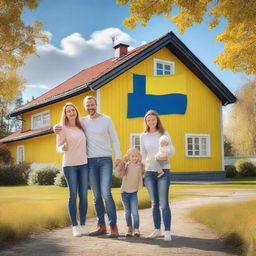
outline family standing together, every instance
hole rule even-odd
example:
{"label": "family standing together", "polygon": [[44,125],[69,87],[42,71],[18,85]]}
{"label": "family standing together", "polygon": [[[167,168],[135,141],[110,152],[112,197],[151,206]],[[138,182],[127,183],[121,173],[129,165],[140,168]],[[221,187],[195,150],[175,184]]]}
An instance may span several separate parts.
{"label": "family standing together", "polygon": [[[69,190],[68,210],[72,226],[73,234],[75,236],[87,235],[94,236],[102,235],[107,233],[105,218],[105,212],[107,213],[110,230],[109,237],[118,237],[119,234],[117,224],[116,206],[111,193],[113,167],[112,158],[112,145],[115,152],[114,172],[116,176],[122,178],[121,193],[121,197],[124,208],[127,231],[126,236],[140,236],[140,232],[139,227],[140,223],[138,207],[138,198],[137,193],[142,184],[142,177],[151,199],[154,230],[148,237],[155,238],[161,235],[161,218],[164,226],[164,240],[171,241],[171,214],[169,203],[170,165],[169,160],[175,153],[169,134],[164,128],[158,115],[155,111],[151,110],[146,113],[144,119],[145,128],[140,139],[140,151],[135,148],[129,148],[123,162],[122,158],[119,141],[111,118],[103,114],[97,112],[97,102],[95,98],[91,96],[87,96],[84,100],[84,107],[88,114],[88,116],[80,118],[78,111],[74,104],[68,103],[64,106],[61,117],[60,124],[54,126],[54,131],[57,136],[57,151],[63,153],[63,169]],[[87,199],[88,184],[90,184],[94,198],[94,205],[97,217],[97,225],[96,230],[89,232],[86,227]],[[77,205],[76,203],[77,193],[79,197],[79,213],[80,219],[78,224],[77,217]]]}

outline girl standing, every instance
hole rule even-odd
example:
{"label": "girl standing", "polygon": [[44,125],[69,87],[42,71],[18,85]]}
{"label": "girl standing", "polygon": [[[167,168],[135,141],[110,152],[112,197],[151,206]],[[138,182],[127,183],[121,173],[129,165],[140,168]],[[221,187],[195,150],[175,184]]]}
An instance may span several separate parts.
{"label": "girl standing", "polygon": [[[122,177],[121,194],[122,202],[124,207],[125,215],[126,222],[128,229],[126,236],[132,236],[134,233],[134,236],[140,236],[139,225],[138,198],[137,194],[138,190],[142,185],[142,176],[144,172],[144,167],[141,161],[141,155],[138,149],[134,148],[130,148],[127,152],[125,159],[126,165],[117,167],[117,176]],[[133,225],[132,222],[132,215],[133,217]]]}

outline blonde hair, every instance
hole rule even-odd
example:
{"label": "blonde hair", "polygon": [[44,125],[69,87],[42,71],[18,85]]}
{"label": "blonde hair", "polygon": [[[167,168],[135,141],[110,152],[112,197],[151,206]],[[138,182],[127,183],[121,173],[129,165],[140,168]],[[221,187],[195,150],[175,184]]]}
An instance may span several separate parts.
{"label": "blonde hair", "polygon": [[148,125],[147,124],[147,120],[146,120],[148,116],[155,116],[157,120],[157,124],[156,127],[157,131],[161,134],[164,134],[165,130],[163,126],[161,121],[157,112],[153,110],[150,110],[145,114],[144,119],[144,132],[147,133],[151,130],[150,129]]}
{"label": "blonde hair", "polygon": [[76,111],[77,114],[75,122],[76,127],[81,128],[79,129],[83,130],[83,128],[80,121],[80,116],[78,111],[75,105],[74,104],[69,102],[70,103],[66,103],[63,108],[60,120],[60,124],[62,125],[69,126],[69,122],[66,114],[66,109],[68,106],[72,106]]}
{"label": "blonde hair", "polygon": [[141,162],[142,158],[140,151],[136,148],[131,148],[129,149],[128,149],[124,157],[124,161],[126,162],[129,161],[129,157],[131,153],[136,153],[138,156],[138,161]]}
{"label": "blonde hair", "polygon": [[97,99],[93,96],[86,96],[84,99],[83,103],[85,106],[86,101],[93,99],[94,100],[96,105],[97,105]]}

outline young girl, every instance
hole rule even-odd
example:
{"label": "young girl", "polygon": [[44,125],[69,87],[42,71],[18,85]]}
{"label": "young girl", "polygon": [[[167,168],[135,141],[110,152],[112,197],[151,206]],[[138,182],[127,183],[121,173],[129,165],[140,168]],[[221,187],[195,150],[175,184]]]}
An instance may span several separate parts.
{"label": "young girl", "polygon": [[[137,194],[138,190],[142,184],[142,176],[144,172],[144,167],[141,161],[141,155],[138,149],[134,148],[130,148],[127,152],[125,159],[125,164],[122,164],[116,167],[116,176],[122,178],[121,193],[122,202],[124,207],[125,212],[125,216],[128,229],[126,236],[132,236],[134,230],[134,236],[140,236],[139,227],[138,199]],[[132,215],[133,217],[133,226],[132,223]]]}
{"label": "young girl", "polygon": [[[72,225],[73,236],[89,235],[89,233],[85,227],[86,216],[87,210],[87,201],[88,179],[88,170],[86,150],[86,138],[82,127],[79,118],[79,114],[77,109],[74,104],[70,103],[66,103],[63,109],[60,122],[62,126],[62,130],[57,133],[57,151],[63,154],[63,159],[62,163],[65,177],[68,185],[69,193],[68,210]],[[80,226],[78,226],[77,215],[77,207],[76,203],[77,193],[78,193],[80,201],[79,202]]]}

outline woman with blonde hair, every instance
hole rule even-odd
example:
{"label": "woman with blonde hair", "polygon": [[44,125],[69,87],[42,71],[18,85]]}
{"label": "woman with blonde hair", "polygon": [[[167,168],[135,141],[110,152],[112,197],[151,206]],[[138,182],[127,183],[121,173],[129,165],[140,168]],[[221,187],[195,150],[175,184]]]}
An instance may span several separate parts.
{"label": "woman with blonde hair", "polygon": [[[74,104],[70,103],[66,103],[63,109],[60,121],[61,126],[62,124],[62,129],[57,135],[57,151],[63,154],[62,164],[65,177],[68,186],[69,192],[68,210],[72,225],[73,236],[80,236],[89,234],[85,227],[87,208],[88,175],[88,171],[86,149],[86,139],[83,128],[80,122],[79,113],[77,109]],[[78,192],[79,199],[80,226],[78,225],[77,216],[77,207],[76,202],[77,194]]]}
{"label": "woman with blonde hair", "polygon": [[[160,236],[161,220],[160,207],[161,207],[163,223],[164,225],[164,241],[171,241],[171,235],[170,231],[171,227],[171,213],[169,205],[169,200],[170,170],[170,165],[168,157],[173,157],[172,156],[175,154],[175,150],[171,141],[170,137],[168,133],[164,128],[158,115],[156,111],[150,110],[144,115],[144,122],[145,128],[144,132],[141,136],[141,146],[142,162],[145,166],[144,182],[148,190],[151,199],[153,220],[154,224],[154,231],[147,238],[155,238]],[[157,155],[159,147],[159,140],[162,135],[167,136],[169,141],[168,145],[169,149],[168,152],[168,156],[164,158],[159,158]],[[163,174],[159,175],[157,168],[155,166],[155,160],[165,160],[165,161],[162,167],[163,169]]]}

